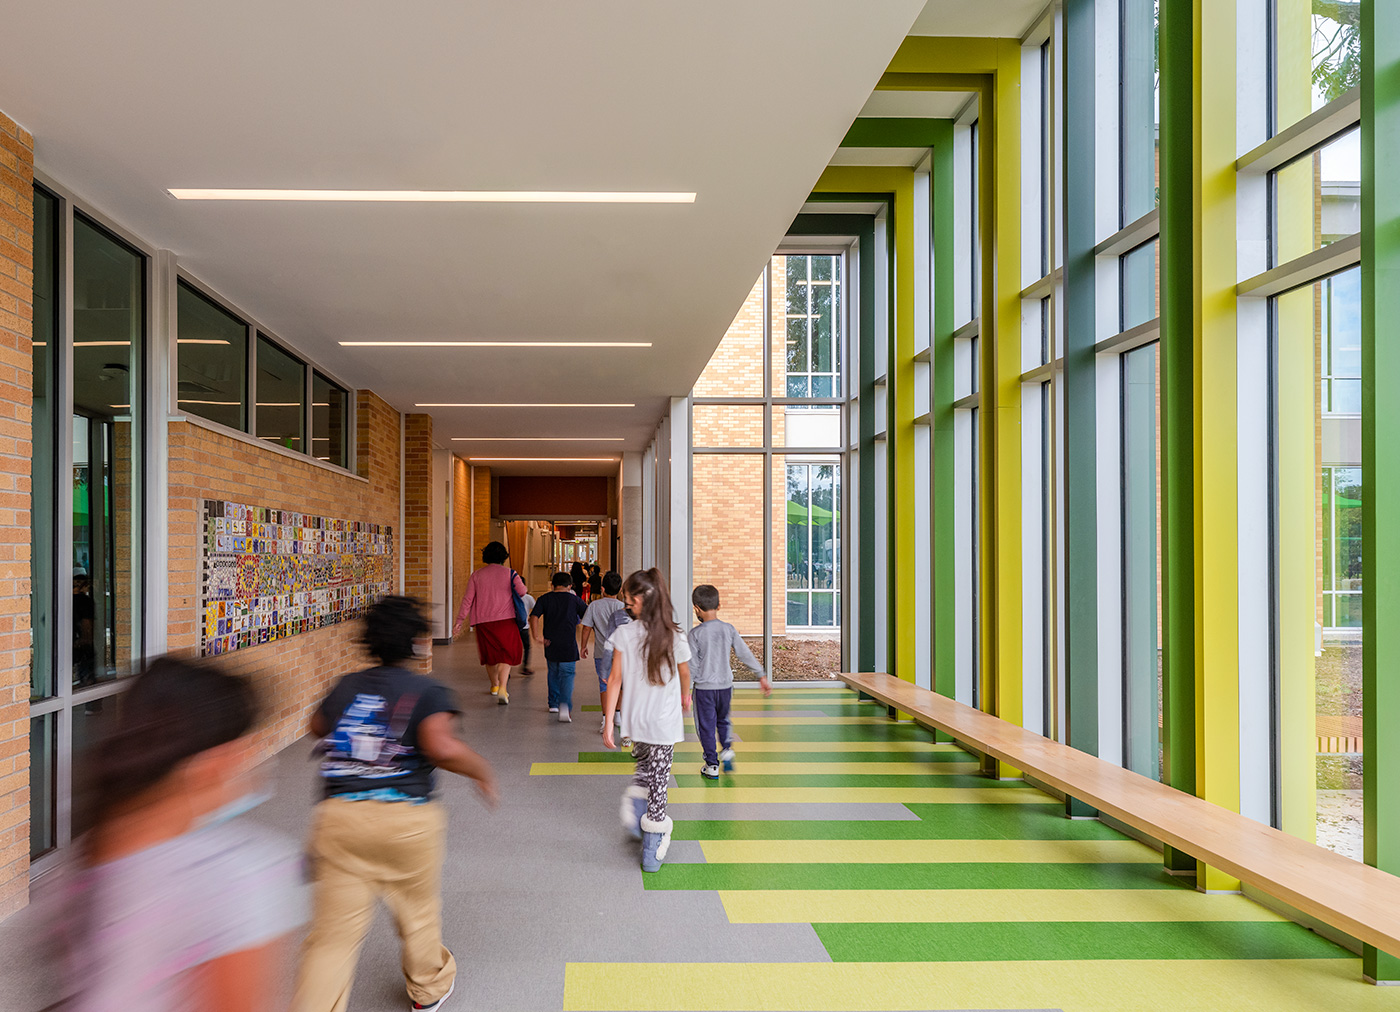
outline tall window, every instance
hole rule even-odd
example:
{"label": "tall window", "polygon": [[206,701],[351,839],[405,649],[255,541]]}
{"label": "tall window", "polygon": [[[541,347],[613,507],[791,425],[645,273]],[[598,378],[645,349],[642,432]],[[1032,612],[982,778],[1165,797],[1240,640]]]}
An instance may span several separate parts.
{"label": "tall window", "polygon": [[790,398],[832,398],[841,396],[841,352],[836,321],[841,313],[840,257],[815,255],[785,256],[786,296],[785,314],[786,334],[786,396]]}
{"label": "tall window", "polygon": [[[31,762],[31,856],[39,859],[87,828],[93,799],[76,788],[86,782],[91,765],[102,758],[90,748],[111,725],[119,677],[132,673],[143,655],[143,554],[145,406],[143,395],[147,345],[146,256],[73,207],[69,201],[40,186],[35,188],[34,367],[31,556],[32,561]],[[71,257],[64,257],[61,236],[72,235]],[[71,317],[61,310],[65,292],[71,292]]]}
{"label": "tall window", "polygon": [[1162,777],[1161,727],[1162,719],[1162,678],[1160,580],[1161,535],[1160,514],[1161,493],[1159,383],[1159,344],[1155,342],[1121,356],[1122,424],[1121,443],[1122,501],[1123,662],[1124,766],[1155,780]]}
{"label": "tall window", "polygon": [[1157,44],[1158,0],[1120,0],[1120,50],[1121,214],[1120,227],[1137,220],[1158,206],[1158,89]]}
{"label": "tall window", "polygon": [[1359,86],[1361,69],[1360,3],[1329,0],[1273,0],[1273,28],[1275,77],[1273,115],[1274,131],[1279,131]]}
{"label": "tall window", "polygon": [[837,251],[803,251],[774,255],[695,386],[692,412],[693,574],[696,583],[712,583],[720,589],[726,616],[779,676],[830,677],[842,666],[842,448],[845,353],[845,255]]}

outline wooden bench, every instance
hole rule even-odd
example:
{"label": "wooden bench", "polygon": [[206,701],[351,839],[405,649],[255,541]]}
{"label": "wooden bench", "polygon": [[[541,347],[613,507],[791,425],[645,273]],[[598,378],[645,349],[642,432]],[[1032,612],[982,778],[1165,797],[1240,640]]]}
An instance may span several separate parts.
{"label": "wooden bench", "polygon": [[887,674],[844,673],[839,676],[848,686],[896,710],[911,714],[917,723],[943,732],[976,751],[991,756],[1155,839],[1257,888],[1310,916],[1390,954],[1400,953],[1400,879],[1143,776]]}

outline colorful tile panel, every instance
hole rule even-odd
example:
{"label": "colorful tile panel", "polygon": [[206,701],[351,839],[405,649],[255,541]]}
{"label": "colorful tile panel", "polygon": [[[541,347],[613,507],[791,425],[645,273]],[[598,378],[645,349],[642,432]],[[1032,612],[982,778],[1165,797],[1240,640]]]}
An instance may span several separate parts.
{"label": "colorful tile panel", "polygon": [[282,639],[361,616],[374,601],[394,588],[393,527],[207,499],[202,503],[203,555],[201,585],[203,617],[201,655],[211,656]]}

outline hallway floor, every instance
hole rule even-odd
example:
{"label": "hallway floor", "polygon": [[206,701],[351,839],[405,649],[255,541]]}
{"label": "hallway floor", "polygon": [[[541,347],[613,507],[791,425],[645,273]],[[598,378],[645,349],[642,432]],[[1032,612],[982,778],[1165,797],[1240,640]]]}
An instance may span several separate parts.
{"label": "hallway floor", "polygon": [[[845,689],[781,687],[766,701],[755,688],[736,690],[737,770],[712,783],[701,778],[698,744],[680,746],[671,798],[676,838],[663,871],[644,877],[617,820],[618,801],[631,767],[624,755],[602,750],[591,661],[580,663],[572,725],[545,712],[545,675],[512,678],[510,706],[496,706],[470,643],[436,651],[437,675],[461,693],[466,736],[498,769],[503,803],[489,813],[466,782],[446,776],[442,792],[452,818],[444,885],[445,937],[462,970],[447,1009],[474,1010],[966,1010],[1400,1010],[1400,992],[1360,983],[1360,962],[1351,953],[1239,896],[1208,896],[1183,888],[1162,872],[1157,852],[1098,823],[1065,821],[1055,800],[1023,785],[982,780],[971,756],[909,724],[896,724]],[[32,1012],[56,998],[53,970],[33,951],[33,907],[0,926],[0,1009]],[[381,911],[361,956],[351,1010],[406,1010],[393,928]],[[255,817],[298,837],[303,833],[315,790],[307,740],[272,760],[277,795]]]}

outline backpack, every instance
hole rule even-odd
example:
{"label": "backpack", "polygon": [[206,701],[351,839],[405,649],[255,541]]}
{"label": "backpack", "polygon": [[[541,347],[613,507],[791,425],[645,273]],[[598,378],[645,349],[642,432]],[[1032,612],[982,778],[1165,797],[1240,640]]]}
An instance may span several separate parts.
{"label": "backpack", "polygon": [[600,656],[610,657],[613,651],[610,645],[613,636],[619,628],[629,623],[631,619],[625,607],[617,608],[609,617],[601,638],[603,645]]}
{"label": "backpack", "polygon": [[515,617],[517,625],[522,628],[527,628],[529,624],[528,616],[523,599],[515,589],[515,582],[518,576],[514,569],[510,570],[509,585],[511,593]]}

